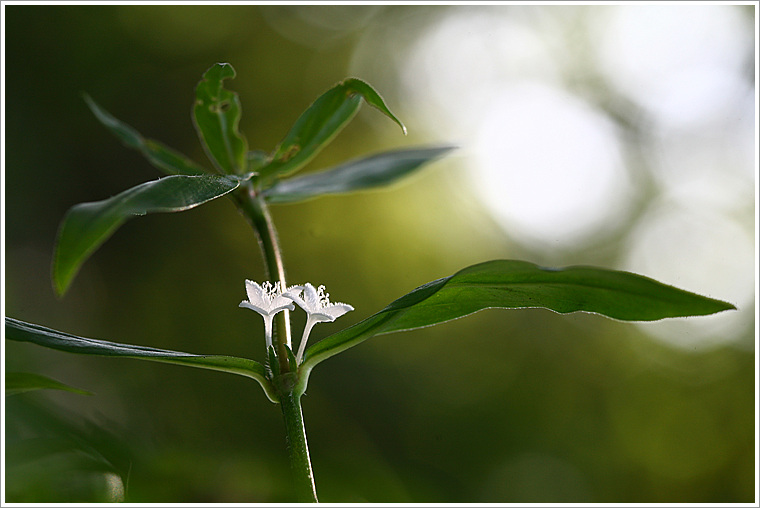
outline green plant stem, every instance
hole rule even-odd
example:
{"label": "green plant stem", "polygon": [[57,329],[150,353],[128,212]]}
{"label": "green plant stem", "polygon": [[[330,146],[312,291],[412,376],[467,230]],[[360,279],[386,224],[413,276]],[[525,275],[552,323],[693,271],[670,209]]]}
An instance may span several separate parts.
{"label": "green plant stem", "polygon": [[[297,365],[290,366],[286,346],[290,345],[291,330],[288,310],[276,315],[273,342],[277,352],[280,374],[272,380],[279,397],[285,425],[288,454],[294,481],[294,492],[298,502],[317,502],[316,488],[314,483],[300,400],[302,392],[295,392],[298,385]],[[233,197],[239,207],[251,223],[257,235],[269,279],[279,281],[282,287],[286,287],[284,267],[276,230],[263,197],[257,194],[253,185],[249,182],[245,188],[235,193]]]}
{"label": "green plant stem", "polygon": [[[250,222],[257,236],[263,257],[267,276],[270,281],[279,281],[282,288],[286,288],[285,272],[276,230],[267,206],[262,196],[257,194],[252,184],[248,183],[245,187],[236,192],[233,196],[238,206]],[[289,311],[285,310],[277,314],[274,319],[273,343],[276,349],[281,373],[291,372],[286,346],[291,347],[291,335]]]}
{"label": "green plant stem", "polygon": [[284,375],[290,381],[286,383],[289,387],[280,394],[280,401],[286,429],[286,437],[289,459],[293,476],[296,497],[298,502],[318,502],[306,438],[305,428],[303,422],[300,395],[296,395],[293,390],[295,384],[292,379],[296,376],[292,373]]}

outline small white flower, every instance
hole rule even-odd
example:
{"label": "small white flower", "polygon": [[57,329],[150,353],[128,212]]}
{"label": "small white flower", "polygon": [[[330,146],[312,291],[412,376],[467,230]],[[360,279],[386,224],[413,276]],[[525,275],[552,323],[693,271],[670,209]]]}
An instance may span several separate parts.
{"label": "small white flower", "polygon": [[[331,303],[329,300],[329,295],[324,292],[325,286],[320,286],[316,289],[309,282],[302,286],[298,286],[289,289],[281,295],[293,301],[307,312],[308,316],[296,358],[296,363],[300,364],[304,353],[307,340],[311,330],[314,325],[320,322],[331,322],[348,312],[354,310],[353,306],[343,303]],[[303,292],[303,296],[299,295]]]}
{"label": "small white flower", "polygon": [[[265,331],[266,345],[267,351],[272,342],[272,332],[274,315],[283,310],[292,310],[295,308],[293,303],[290,299],[285,297],[282,292],[280,282],[277,282],[273,285],[268,281],[260,285],[256,282],[247,279],[245,282],[248,299],[241,302],[238,307],[248,308],[257,312],[263,316],[265,323]],[[301,289],[301,286],[293,286],[287,291],[296,291]]]}

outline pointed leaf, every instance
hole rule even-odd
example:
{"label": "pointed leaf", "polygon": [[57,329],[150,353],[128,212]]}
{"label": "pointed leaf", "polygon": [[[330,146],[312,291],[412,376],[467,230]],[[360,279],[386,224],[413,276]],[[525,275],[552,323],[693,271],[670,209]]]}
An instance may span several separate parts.
{"label": "pointed leaf", "polygon": [[281,181],[264,191],[265,198],[272,203],[289,203],[329,194],[337,194],[389,185],[426,164],[442,156],[455,147],[447,146],[443,147],[408,149],[387,152],[348,162],[331,169]]}
{"label": "pointed leaf", "polygon": [[6,317],[5,322],[6,338],[16,341],[34,343],[38,345],[71,353],[132,358],[183,365],[236,374],[251,378],[260,383],[270,401],[277,402],[277,397],[273,390],[271,383],[267,379],[263,365],[253,360],[238,357],[215,355],[201,355],[162,349],[116,343],[107,341],[80,337],[56,330]]}
{"label": "pointed leaf", "polygon": [[127,146],[141,152],[154,166],[168,174],[200,175],[209,172],[182,154],[154,140],[145,138],[133,128],[115,118],[93,101],[86,93],[84,99],[98,120],[103,124],[118,138]]}
{"label": "pointed leaf", "polygon": [[577,266],[557,269],[540,267],[524,261],[498,260],[470,266],[451,276],[430,282],[401,297],[376,314],[311,346],[306,352],[298,388],[304,391],[311,370],[318,363],[375,335],[424,327],[455,319],[487,308],[545,308],[559,313],[590,312],[625,321],[650,321],[673,317],[707,315],[735,308],[732,304],[691,293],[633,273],[591,267]]}
{"label": "pointed leaf", "polygon": [[285,138],[273,153],[271,162],[259,171],[264,178],[274,175],[285,175],[296,171],[305,165],[334,138],[357,113],[363,99],[369,104],[384,113],[400,126],[405,134],[406,129],[402,122],[391,113],[378,93],[367,83],[355,78],[349,78],[336,85],[321,96],[301,115]]}
{"label": "pointed leaf", "polygon": [[11,372],[5,373],[5,396],[43,389],[52,389],[61,390],[84,395],[92,395],[92,393],[87,391],[72,387],[47,377],[33,373]]}
{"label": "pointed leaf", "polygon": [[193,111],[195,124],[200,138],[209,157],[221,172],[242,174],[246,172],[247,142],[238,129],[241,113],[240,101],[237,93],[227,90],[223,86],[223,81],[236,75],[233,67],[227,63],[217,63],[206,71],[196,88],[196,100]]}
{"label": "pointed leaf", "polygon": [[404,135],[408,133],[405,125],[389,110],[384,101],[377,91],[369,84],[357,78],[349,78],[343,81],[343,85],[349,90],[362,96],[368,104],[379,110],[391,119],[401,128]]}
{"label": "pointed leaf", "polygon": [[68,211],[63,220],[59,231],[53,265],[53,280],[56,291],[60,295],[64,293],[84,261],[122,224],[131,217],[152,213],[175,212],[187,210],[229,193],[240,185],[246,179],[235,176],[205,175],[192,176],[184,175],[174,175],[138,185],[106,200],[75,205]]}

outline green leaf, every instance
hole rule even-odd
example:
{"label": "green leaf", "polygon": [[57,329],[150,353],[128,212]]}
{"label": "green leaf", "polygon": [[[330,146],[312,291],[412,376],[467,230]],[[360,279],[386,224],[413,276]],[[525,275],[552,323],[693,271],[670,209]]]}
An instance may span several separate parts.
{"label": "green leaf", "polygon": [[652,321],[672,317],[706,315],[735,308],[732,304],[691,293],[633,273],[592,267],[576,266],[558,269],[540,267],[529,262],[509,260],[497,260],[470,266],[451,276],[430,282],[401,297],[376,314],[319,342],[307,349],[299,381],[299,389],[304,391],[310,371],[318,363],[375,335],[424,327],[448,321],[488,308],[545,308],[559,313],[590,312],[625,321]]}
{"label": "green leaf", "polygon": [[38,345],[71,353],[141,359],[174,364],[183,365],[236,374],[251,378],[260,383],[268,398],[274,402],[279,401],[271,384],[266,377],[264,366],[253,360],[238,357],[215,355],[201,355],[162,349],[116,343],[107,341],[80,337],[56,330],[6,317],[5,322],[6,338],[16,341],[34,343]]}
{"label": "green leaf", "polygon": [[32,373],[12,372],[5,373],[5,396],[43,389],[52,389],[61,390],[84,395],[92,395],[92,393],[87,391],[72,387],[44,376]]}
{"label": "green leaf", "polygon": [[98,120],[103,124],[118,138],[127,146],[141,152],[154,166],[168,174],[198,175],[207,173],[208,171],[180,153],[152,139],[146,139],[136,130],[112,116],[93,101],[89,95],[83,94],[84,99]]}
{"label": "green leaf", "polygon": [[131,217],[154,213],[175,212],[187,210],[229,193],[240,185],[246,178],[234,176],[206,175],[172,175],[136,186],[106,200],[75,205],[68,211],[63,220],[59,231],[53,265],[53,283],[58,294],[62,295],[68,287],[82,264],[118,227]]}
{"label": "green leaf", "polygon": [[401,129],[405,136],[407,134],[407,130],[404,124],[389,110],[384,101],[377,91],[369,84],[357,78],[348,78],[342,82],[345,87],[353,93],[357,93],[361,95],[368,104],[379,110],[394,121]]}
{"label": "green leaf", "polygon": [[296,171],[305,165],[334,138],[357,113],[363,99],[369,104],[384,113],[400,126],[406,135],[406,126],[388,109],[380,95],[367,83],[355,78],[349,78],[339,83],[321,96],[301,115],[285,138],[278,146],[272,155],[271,162],[259,171],[263,179],[275,175],[282,176]]}
{"label": "green leaf", "polygon": [[241,174],[246,172],[247,142],[238,129],[241,113],[241,105],[237,93],[228,90],[223,87],[223,81],[236,75],[234,68],[229,63],[217,63],[206,71],[196,88],[196,100],[193,111],[196,129],[209,157],[219,170],[224,173],[234,173]]}
{"label": "green leaf", "polygon": [[382,153],[345,163],[332,169],[280,181],[263,192],[268,202],[275,203],[286,203],[304,200],[322,195],[344,193],[387,185],[396,181],[424,165],[442,156],[455,147],[447,146],[428,148],[406,149]]}

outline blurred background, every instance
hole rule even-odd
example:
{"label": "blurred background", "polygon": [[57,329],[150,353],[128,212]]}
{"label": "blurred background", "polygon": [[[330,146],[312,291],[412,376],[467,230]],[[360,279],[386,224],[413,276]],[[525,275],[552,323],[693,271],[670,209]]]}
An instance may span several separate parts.
{"label": "blurred background", "polygon": [[[550,266],[586,264],[633,271],[685,289],[732,302],[740,310],[713,316],[644,324],[620,323],[596,315],[494,310],[431,328],[373,338],[315,368],[303,406],[318,492],[322,502],[752,502],[755,498],[755,187],[755,6],[718,5],[574,6],[291,6],[5,5],[5,315],[87,337],[200,353],[237,355],[264,361],[262,319],[237,307],[245,296],[243,280],[265,278],[257,243],[246,222],[224,198],[185,213],[147,216],[130,221],[87,261],[65,298],[55,298],[49,277],[56,231],[66,209],[80,202],[101,200],[162,174],[121,144],[92,115],[79,95],[85,91],[117,118],[208,166],[190,120],[195,84],[214,62],[232,62],[238,76],[226,85],[240,94],[243,110],[241,128],[252,149],[272,150],[305,107],[344,77],[357,76],[374,85],[410,131],[406,138],[392,122],[368,106],[308,168],[308,172],[378,151],[423,145],[456,144],[459,150],[390,189],[273,207],[290,281],[325,284],[333,298],[356,308],[338,322],[315,327],[311,342],[365,318],[419,285],[491,258],[523,259]],[[6,398],[6,501],[257,502],[288,501],[288,468],[281,415],[256,384],[243,377],[151,362],[76,356],[26,344],[6,343],[4,360],[7,371],[35,372],[95,393],[91,396],[47,391]]]}

